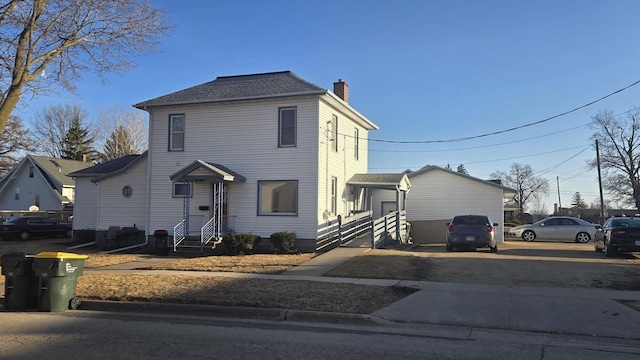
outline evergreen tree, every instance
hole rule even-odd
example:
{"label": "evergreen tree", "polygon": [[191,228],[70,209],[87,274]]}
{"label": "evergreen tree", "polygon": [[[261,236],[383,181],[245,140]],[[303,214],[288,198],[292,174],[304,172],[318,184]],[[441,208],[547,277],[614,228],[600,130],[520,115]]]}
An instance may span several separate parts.
{"label": "evergreen tree", "polygon": [[466,169],[463,164],[460,164],[457,168],[457,172],[462,174],[469,175],[468,171]]}
{"label": "evergreen tree", "polygon": [[103,153],[100,155],[104,162],[128,155],[138,154],[131,135],[123,125],[119,125],[110,135],[105,144]]}
{"label": "evergreen tree", "polygon": [[585,201],[581,195],[580,192],[576,192],[572,197],[572,201],[571,203],[572,207],[580,209],[584,209],[588,207],[587,203]]}
{"label": "evergreen tree", "polygon": [[447,165],[446,164],[445,169],[450,170],[452,170],[451,166],[448,162]]}
{"label": "evergreen tree", "polygon": [[95,150],[92,145],[94,140],[89,134],[89,131],[84,127],[83,127],[79,117],[74,116],[71,121],[71,125],[62,144],[61,158],[82,161],[84,156],[86,156],[87,161],[92,161],[96,160],[97,155]]}

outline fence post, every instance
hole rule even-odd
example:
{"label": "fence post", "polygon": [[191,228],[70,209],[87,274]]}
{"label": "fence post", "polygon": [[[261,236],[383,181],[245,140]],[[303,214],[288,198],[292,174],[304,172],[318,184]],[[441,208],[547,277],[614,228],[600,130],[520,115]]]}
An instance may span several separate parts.
{"label": "fence post", "polygon": [[342,232],[342,216],[340,215],[338,215],[338,232],[339,246],[341,246],[343,245]]}
{"label": "fence post", "polygon": [[370,221],[372,223],[370,224],[371,230],[371,248],[374,249],[375,249],[375,221],[372,217]]}

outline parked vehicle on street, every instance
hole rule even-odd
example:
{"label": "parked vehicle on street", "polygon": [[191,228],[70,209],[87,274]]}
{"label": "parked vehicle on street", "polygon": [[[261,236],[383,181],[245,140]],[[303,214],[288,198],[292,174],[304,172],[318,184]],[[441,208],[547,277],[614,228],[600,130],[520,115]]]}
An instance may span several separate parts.
{"label": "parked vehicle on street", "polygon": [[594,248],[596,252],[604,252],[605,256],[612,257],[617,254],[631,252],[640,252],[640,218],[632,217],[615,217],[607,220],[595,238],[594,243]]}
{"label": "parked vehicle on street", "polygon": [[491,222],[488,216],[484,215],[460,215],[455,217],[448,224],[448,229],[446,243],[446,250],[450,252],[457,248],[479,248],[488,247],[491,252],[497,252],[497,243],[495,237],[495,228],[499,224]]}
{"label": "parked vehicle on street", "polygon": [[72,237],[72,223],[59,223],[57,220],[42,216],[25,216],[10,219],[4,222],[0,226],[0,239],[5,240],[15,239],[26,240],[38,237]]}
{"label": "parked vehicle on street", "polygon": [[596,232],[600,225],[591,223],[578,218],[565,216],[552,216],[539,221],[532,224],[520,225],[512,228],[509,232],[509,236],[514,237],[520,237],[526,241],[533,241],[537,239],[570,240],[581,243],[586,243],[595,237]]}

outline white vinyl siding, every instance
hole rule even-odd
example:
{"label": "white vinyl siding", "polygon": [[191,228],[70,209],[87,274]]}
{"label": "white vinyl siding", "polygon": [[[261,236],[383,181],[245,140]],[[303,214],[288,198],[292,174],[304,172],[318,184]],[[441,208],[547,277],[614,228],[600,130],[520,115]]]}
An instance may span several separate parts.
{"label": "white vinyl siding", "polygon": [[[151,163],[150,174],[149,230],[166,229],[173,233],[173,227],[183,218],[183,198],[172,198],[172,182],[168,177],[198,159],[223,165],[245,177],[247,182],[229,184],[228,201],[228,215],[235,217],[235,232],[250,232],[265,237],[280,231],[296,231],[298,238],[311,239],[316,238],[318,191],[318,98],[260,101],[245,103],[182,106],[178,108],[155,110],[150,115],[149,159]],[[294,179],[298,181],[298,216],[257,216],[258,180],[277,180]],[[185,143],[195,145],[186,147],[185,152],[166,152],[167,127],[166,120],[169,113],[182,112],[188,120],[188,127],[185,136]],[[296,108],[297,143],[296,147],[279,148],[274,136],[279,132],[279,110],[283,108]],[[190,203],[190,214],[201,214],[197,206],[210,204],[210,185],[200,188],[196,183]]]}
{"label": "white vinyl siding", "polygon": [[[318,135],[320,144],[318,155],[319,166],[318,171],[319,186],[318,191],[318,223],[324,223],[328,221],[332,221],[339,215],[344,217],[349,215],[354,208],[354,202],[350,187],[345,184],[353,175],[367,173],[368,161],[367,154],[368,150],[366,144],[367,130],[356,124],[348,113],[339,111],[328,102],[320,101],[320,116],[319,123],[321,130]],[[354,129],[358,129],[360,134],[359,159],[355,159],[354,154],[353,142],[350,134],[354,133]],[[336,130],[332,131],[331,126],[334,116],[338,118]],[[336,136],[338,146],[335,152],[333,145],[334,141],[330,141],[332,136]],[[332,188],[335,192],[335,211],[332,210],[333,201]],[[332,185],[332,177],[338,179],[334,189]]]}
{"label": "white vinyl siding", "polygon": [[[107,178],[98,182],[96,187],[99,188],[98,201],[97,230],[106,230],[111,226],[131,227],[135,225],[137,228],[142,230],[146,228],[146,205],[147,183],[146,175],[147,165],[147,159],[145,158],[136,163],[133,167],[126,172],[119,175]],[[125,197],[122,190],[126,186],[131,187],[131,197]],[[154,229],[150,229],[152,234]]]}
{"label": "white vinyl siding", "polygon": [[97,225],[97,214],[98,208],[97,204],[98,198],[98,186],[90,181],[92,178],[84,177],[77,177],[75,182],[77,193],[82,194],[76,200],[74,204],[73,221],[73,230],[95,230]]}

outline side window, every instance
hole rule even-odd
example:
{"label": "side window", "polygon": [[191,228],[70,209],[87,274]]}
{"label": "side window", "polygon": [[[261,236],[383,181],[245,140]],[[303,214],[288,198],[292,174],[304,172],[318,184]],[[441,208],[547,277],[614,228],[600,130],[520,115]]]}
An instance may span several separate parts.
{"label": "side window", "polygon": [[173,189],[173,193],[172,196],[175,197],[192,197],[192,187],[190,182],[174,182],[172,185]]}
{"label": "side window", "polygon": [[185,133],[185,119],[184,115],[170,115],[169,120],[169,151],[184,151]]}
{"label": "side window", "polygon": [[297,145],[296,143],[297,109],[294,107],[287,108],[279,108],[278,135],[278,147],[294,147]]}
{"label": "side window", "polygon": [[331,177],[331,190],[330,188],[331,194],[330,192],[331,200],[330,198],[331,203],[330,204],[331,208],[330,210],[333,215],[337,214],[337,187],[338,181],[336,177]]}
{"label": "side window", "polygon": [[297,215],[297,205],[298,181],[258,181],[258,215]]}
{"label": "side window", "polygon": [[357,161],[359,158],[359,130],[358,128],[354,128],[354,157]]}
{"label": "side window", "polygon": [[339,151],[338,150],[338,138],[337,134],[338,130],[338,119],[336,115],[333,115],[331,121],[327,123],[328,127],[328,136],[330,144],[331,149],[335,152]]}

